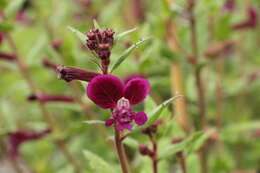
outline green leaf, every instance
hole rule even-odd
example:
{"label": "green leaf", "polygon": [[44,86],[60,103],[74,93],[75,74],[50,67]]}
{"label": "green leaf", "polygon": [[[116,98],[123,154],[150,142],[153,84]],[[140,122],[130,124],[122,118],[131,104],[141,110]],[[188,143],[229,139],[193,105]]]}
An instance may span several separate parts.
{"label": "green leaf", "polygon": [[94,28],[95,28],[100,30],[101,28],[97,21],[95,19],[93,20]]}
{"label": "green leaf", "polygon": [[117,60],[113,65],[110,71],[111,74],[115,69],[119,67],[119,66],[132,52],[141,44],[148,40],[150,38],[145,38],[147,39],[143,39],[137,42],[127,49],[121,54]]}
{"label": "green leaf", "polygon": [[86,40],[87,40],[87,36],[81,32],[74,28],[70,26],[66,27],[72,32],[80,39],[83,44],[85,44]]}
{"label": "green leaf", "polygon": [[84,121],[84,123],[91,124],[105,124],[105,122],[100,120],[86,120],[88,121]]}
{"label": "green leaf", "polygon": [[196,143],[196,140],[200,139],[200,138],[203,134],[203,132],[196,132],[191,136],[187,138],[187,139],[182,142],[176,144],[168,145],[170,146],[161,151],[161,153],[159,155],[160,159],[165,159],[171,156],[172,156],[178,152],[183,151],[188,147],[190,147],[195,141]]}
{"label": "green leaf", "polygon": [[136,149],[138,146],[138,141],[137,141],[134,139],[130,137],[126,137],[123,141],[123,143],[131,147]]}
{"label": "green leaf", "polygon": [[95,154],[87,150],[84,150],[83,152],[85,157],[87,160],[90,166],[93,170],[93,172],[112,173],[117,172],[114,170],[116,169],[112,167],[111,164],[108,163],[104,160]]}
{"label": "green leaf", "polygon": [[187,154],[189,154],[196,151],[204,145],[204,144],[207,140],[216,130],[215,129],[211,129],[207,131],[197,139],[189,146],[186,148]]}
{"label": "green leaf", "polygon": [[239,132],[251,130],[258,129],[260,126],[260,121],[250,121],[252,122],[248,122],[238,123],[233,125],[229,125],[229,126],[224,128],[223,131],[224,132],[231,132],[231,133],[233,132],[237,134]]}
{"label": "green leaf", "polygon": [[123,32],[115,35],[115,41],[117,41],[121,39],[123,37],[137,30],[139,28],[136,27],[134,28],[133,28],[129,30]]}
{"label": "green leaf", "polygon": [[10,1],[10,2],[4,10],[4,13],[7,18],[9,18],[15,15],[21,7],[23,4],[25,0],[14,0]]}
{"label": "green leaf", "polygon": [[14,28],[13,27],[11,24],[0,22],[0,32],[4,32],[5,33],[10,31]]}
{"label": "green leaf", "polygon": [[155,108],[149,113],[148,114],[148,120],[145,124],[144,126],[137,126],[129,133],[133,133],[139,131],[139,130],[147,127],[151,125],[159,118],[160,118],[161,114],[168,105],[173,101],[181,97],[184,97],[181,95],[177,95],[165,101],[161,104]]}

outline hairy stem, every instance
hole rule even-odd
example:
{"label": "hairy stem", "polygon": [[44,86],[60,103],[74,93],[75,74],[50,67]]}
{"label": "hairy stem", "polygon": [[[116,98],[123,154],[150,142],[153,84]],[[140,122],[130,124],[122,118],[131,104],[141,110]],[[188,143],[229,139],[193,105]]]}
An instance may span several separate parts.
{"label": "hairy stem", "polygon": [[119,162],[120,160],[120,163],[122,170],[123,173],[129,173],[129,168],[128,163],[125,152],[122,142],[120,131],[115,128],[114,131],[115,129],[115,143],[117,151]]}

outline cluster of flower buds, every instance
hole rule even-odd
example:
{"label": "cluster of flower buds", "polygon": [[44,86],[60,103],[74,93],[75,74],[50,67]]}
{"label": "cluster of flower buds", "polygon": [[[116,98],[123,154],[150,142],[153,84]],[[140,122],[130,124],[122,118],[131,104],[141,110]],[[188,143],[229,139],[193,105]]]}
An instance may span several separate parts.
{"label": "cluster of flower buds", "polygon": [[97,56],[101,59],[102,63],[102,67],[106,67],[109,65],[110,61],[109,56],[110,58],[111,53],[111,49],[114,41],[114,36],[115,32],[114,32],[110,29],[106,29],[102,32],[98,29],[94,29],[92,30],[86,34],[88,38],[86,44],[89,49],[97,54]]}
{"label": "cluster of flower buds", "polygon": [[163,122],[164,121],[160,119],[158,120],[153,124],[150,126],[146,128],[142,129],[142,133],[148,135],[149,136],[156,133],[157,131],[158,126],[162,124]]}
{"label": "cluster of flower buds", "polygon": [[150,150],[146,144],[139,144],[139,151],[141,155],[153,157],[154,156],[154,152]]}
{"label": "cluster of flower buds", "polygon": [[8,134],[7,139],[7,145],[10,156],[15,159],[15,158],[19,156],[18,149],[19,151],[19,146],[23,143],[30,141],[36,140],[39,139],[44,136],[50,133],[51,131],[52,130],[48,128],[41,131],[37,132],[29,130],[21,130],[13,132]]}
{"label": "cluster of flower buds", "polygon": [[74,98],[70,96],[60,95],[49,95],[44,93],[38,92],[38,93],[30,95],[27,99],[29,101],[36,101],[48,103],[46,102],[66,102],[70,103],[74,102]]}

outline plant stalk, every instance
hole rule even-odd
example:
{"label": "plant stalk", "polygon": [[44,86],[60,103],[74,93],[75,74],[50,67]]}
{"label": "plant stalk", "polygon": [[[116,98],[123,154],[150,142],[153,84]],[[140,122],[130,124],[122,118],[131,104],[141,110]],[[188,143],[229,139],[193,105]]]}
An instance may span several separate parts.
{"label": "plant stalk", "polygon": [[122,143],[121,134],[120,134],[121,132],[115,128],[114,131],[115,129],[115,145],[117,150],[118,158],[119,159],[122,170],[123,173],[129,173],[129,167],[127,159],[124,148]]}

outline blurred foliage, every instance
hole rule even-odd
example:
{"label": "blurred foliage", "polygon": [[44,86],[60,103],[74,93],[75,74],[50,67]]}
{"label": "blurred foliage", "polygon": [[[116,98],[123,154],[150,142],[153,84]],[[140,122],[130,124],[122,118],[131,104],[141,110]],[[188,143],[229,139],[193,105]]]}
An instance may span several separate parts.
{"label": "blurred foliage", "polygon": [[[255,171],[260,169],[260,141],[258,136],[252,135],[256,130],[260,130],[259,108],[260,98],[260,36],[259,26],[245,30],[231,30],[232,25],[244,20],[247,16],[247,7],[252,6],[259,14],[260,0],[251,1],[237,0],[235,10],[231,12],[223,8],[225,0],[198,0],[196,4],[195,17],[196,17],[198,42],[203,81],[206,89],[207,121],[208,127],[215,131],[195,131],[187,137],[177,123],[176,118],[171,116],[174,109],[169,108],[169,102],[163,102],[171,97],[171,85],[170,64],[179,62],[183,75],[184,95],[187,101],[187,110],[189,116],[196,124],[198,115],[197,104],[197,92],[195,84],[194,71],[186,56],[172,50],[167,44],[168,36],[166,30],[168,20],[173,20],[176,24],[177,41],[187,53],[191,54],[190,34],[188,18],[186,11],[187,1],[181,0],[176,0],[172,6],[168,5],[167,0],[159,0],[155,1],[143,0],[143,12],[145,17],[143,21],[136,17],[137,7],[133,7],[134,1],[112,0],[94,0],[88,5],[78,4],[87,0],[43,0],[39,1],[29,0],[0,0],[0,9],[6,18],[0,20],[0,31],[12,36],[21,60],[29,67],[29,73],[38,90],[50,94],[74,95],[72,91],[66,82],[59,80],[54,72],[42,66],[42,59],[46,57],[59,65],[73,66],[85,69],[100,71],[99,67],[93,62],[94,58],[83,44],[86,38],[84,34],[94,27],[93,19],[97,19],[94,25],[103,28],[112,28],[117,34],[111,57],[111,71],[123,79],[130,74],[142,74],[148,78],[152,87],[152,93],[142,105],[137,105],[136,109],[143,110],[153,116],[151,124],[160,117],[165,122],[159,126],[157,135],[160,161],[159,166],[159,172],[181,172],[176,155],[177,151],[184,151],[186,159],[188,173],[200,173],[199,159],[196,153],[203,144],[208,145],[208,158],[209,172],[216,173],[227,173],[236,170],[250,170]],[[47,103],[47,110],[55,118],[60,134],[54,134],[37,141],[24,144],[21,148],[22,157],[31,168],[39,173],[68,173],[73,172],[73,167],[53,142],[53,138],[58,136],[64,139],[69,150],[79,163],[84,172],[120,172],[120,167],[117,160],[116,154],[108,144],[110,138],[106,139],[98,133],[94,125],[102,121],[83,122],[90,119],[88,114],[83,113],[82,107],[75,103]],[[0,134],[1,140],[9,132],[21,129],[41,130],[47,126],[37,103],[28,102],[26,98],[31,94],[28,85],[14,62],[7,62],[0,59],[1,83],[0,98]],[[125,141],[129,158],[133,171],[143,173],[152,172],[151,163],[148,157],[142,157],[138,151],[138,143],[149,143],[148,138],[140,132],[140,128],[136,128]],[[205,58],[204,53],[209,46],[228,39],[235,39],[236,43],[230,54],[221,55],[215,59]],[[86,98],[85,89],[86,83],[78,83],[83,100],[88,104],[98,120],[107,120],[110,115],[108,111],[101,110]],[[13,53],[6,37],[0,45],[0,52]],[[59,50],[54,50],[51,43],[55,40],[61,40],[62,44]],[[172,138],[186,138],[183,142],[176,144],[171,144]],[[213,132],[218,134],[217,141],[210,138]],[[109,135],[113,135],[112,128],[104,128]],[[218,88],[222,97],[221,103],[218,102]],[[4,152],[0,150],[0,159],[5,160]],[[222,105],[222,111],[219,111],[218,103]],[[143,43],[145,38],[151,38]],[[220,126],[217,121],[222,121]]]}

